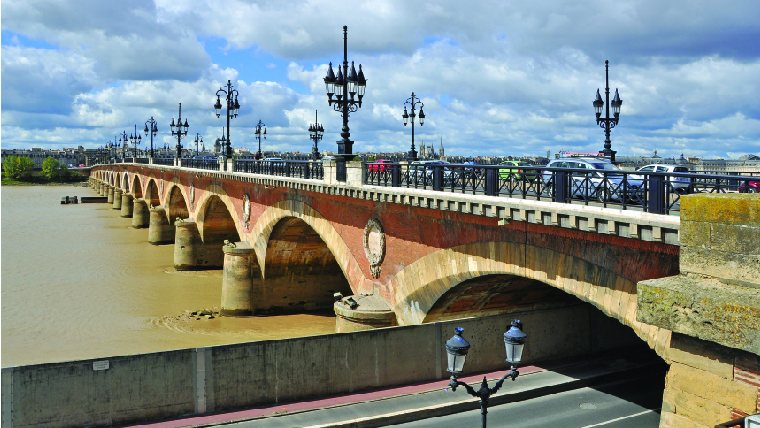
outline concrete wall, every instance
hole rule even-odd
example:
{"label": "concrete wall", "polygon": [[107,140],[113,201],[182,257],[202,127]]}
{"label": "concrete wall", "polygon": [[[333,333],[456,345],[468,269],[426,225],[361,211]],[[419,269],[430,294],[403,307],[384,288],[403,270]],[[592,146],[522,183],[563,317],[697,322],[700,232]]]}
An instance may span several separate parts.
{"label": "concrete wall", "polygon": [[[598,344],[609,346],[640,342],[629,328],[603,315],[595,315],[597,311],[586,303],[548,311],[533,311],[412,326],[385,328],[361,332],[255,342],[90,360],[3,368],[2,377],[3,428],[36,427],[106,426],[195,413],[201,413],[357,391],[369,388],[447,378],[444,343],[453,333],[454,326],[465,327],[464,335],[473,344],[465,367],[468,372],[506,369],[503,335],[511,318],[521,318],[528,338],[524,356],[525,363],[586,353]],[[93,370],[93,363],[107,361],[109,366],[107,370]]]}

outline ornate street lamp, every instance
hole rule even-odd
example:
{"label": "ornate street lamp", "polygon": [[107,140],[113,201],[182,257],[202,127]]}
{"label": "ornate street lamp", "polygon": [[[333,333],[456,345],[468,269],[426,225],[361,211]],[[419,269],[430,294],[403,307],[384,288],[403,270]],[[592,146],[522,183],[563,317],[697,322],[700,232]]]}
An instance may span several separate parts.
{"label": "ornate street lamp", "polygon": [[[125,131],[123,131],[119,138],[119,143],[121,143],[122,153],[122,159],[126,158],[126,151],[128,150],[128,146],[129,138]],[[116,149],[118,149],[118,146],[116,146]]]}
{"label": "ornate street lamp", "polygon": [[141,137],[137,131],[136,130],[136,123],[135,126],[135,134],[129,136],[130,141],[133,145],[133,149],[134,157],[137,158],[137,147],[141,142]]}
{"label": "ornate street lamp", "polygon": [[315,142],[312,151],[312,158],[315,160],[320,160],[321,156],[318,149],[318,143],[323,137],[324,129],[322,125],[318,123],[318,114],[316,109],[315,112],[315,123],[311,124],[309,128],[310,139]]}
{"label": "ornate street lamp", "polygon": [[507,360],[512,369],[498,381],[493,388],[489,388],[485,376],[478,391],[457,379],[463,370],[466,357],[471,346],[469,342],[462,337],[463,328],[459,327],[455,328],[455,335],[445,344],[448,355],[448,371],[452,374],[449,386],[453,392],[459,386],[463,386],[471,396],[480,398],[482,421],[482,428],[486,428],[488,403],[489,397],[497,392],[502,386],[504,381],[509,377],[514,381],[519,374],[516,368],[521,361],[522,354],[527,337],[522,331],[522,323],[518,320],[512,320],[510,329],[504,335],[504,340],[506,351]]}
{"label": "ornate street lamp", "polygon": [[338,141],[338,153],[339,157],[337,176],[338,180],[345,181],[346,175],[345,162],[353,159],[352,148],[353,142],[349,140],[350,134],[348,124],[349,114],[358,110],[361,106],[366,87],[366,80],[360,63],[358,75],[352,61],[349,73],[347,57],[347,26],[343,26],[344,44],[344,57],[342,69],[339,65],[337,78],[332,67],[332,63],[329,64],[327,75],[324,79],[328,100],[328,105],[332,105],[335,111],[341,112],[343,121],[341,136],[342,140]]}
{"label": "ornate street lamp", "polygon": [[199,143],[203,143],[203,140],[199,133],[196,133],[196,137],[194,141],[196,144],[196,156],[200,155],[199,154],[199,153],[198,146],[199,148]]}
{"label": "ornate street lamp", "polygon": [[[173,118],[170,126],[171,130],[171,134],[177,136],[177,148],[176,159],[181,159],[181,150],[182,152],[181,138],[187,135],[189,126],[186,118],[184,125],[182,124],[181,111],[181,103],[179,103],[179,114],[176,126],[174,120]],[[175,127],[177,128],[175,132]]]}
{"label": "ornate street lamp", "polygon": [[[266,131],[265,124],[263,124],[261,120],[259,120],[254,133],[258,141],[258,149],[255,155],[255,160],[261,160],[263,157],[261,150],[261,142],[262,134],[264,139],[266,139]],[[263,133],[261,132],[263,128]]]}
{"label": "ornate street lamp", "polygon": [[150,156],[152,159],[154,155],[153,148],[153,137],[156,136],[158,130],[157,127],[157,122],[151,117],[145,124],[144,133],[146,136],[150,135]]}
{"label": "ornate street lamp", "polygon": [[[424,105],[419,98],[418,99],[412,91],[411,97],[406,100],[404,104],[404,112],[402,116],[405,127],[411,117],[412,133],[412,144],[408,159],[410,162],[419,160],[415,149],[414,140],[414,129],[416,113],[415,112],[417,103],[420,107],[419,118],[420,127],[424,125],[425,115],[423,109]],[[407,113],[407,104],[410,104],[411,113]]]}
{"label": "ornate street lamp", "polygon": [[[605,89],[605,101],[603,101],[598,88],[595,101],[593,103],[595,110],[597,124],[604,129],[606,138],[604,144],[604,156],[610,159],[614,164],[616,151],[611,151],[610,131],[618,124],[619,120],[620,108],[623,102],[619,97],[617,87],[611,104],[609,100],[609,93],[610,93],[608,73],[609,65],[609,61],[605,60],[605,65],[606,88]],[[606,103],[606,113],[604,118],[601,118],[602,110]],[[613,114],[613,118],[610,118],[610,105],[612,106]]]}
{"label": "ornate street lamp", "polygon": [[232,150],[229,136],[230,132],[230,119],[237,118],[240,106],[238,102],[238,91],[232,88],[231,81],[228,79],[227,89],[221,88],[216,92],[217,100],[214,106],[215,111],[218,118],[220,117],[222,105],[220,99],[220,94],[224,93],[226,97],[226,108],[227,130],[227,134],[225,156],[226,160],[232,158]]}

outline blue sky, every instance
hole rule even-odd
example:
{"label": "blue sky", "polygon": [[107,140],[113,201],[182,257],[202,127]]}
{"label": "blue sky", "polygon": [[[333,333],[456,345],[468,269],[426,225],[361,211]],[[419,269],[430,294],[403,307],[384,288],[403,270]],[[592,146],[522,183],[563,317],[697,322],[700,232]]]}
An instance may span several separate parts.
{"label": "blue sky", "polygon": [[495,0],[466,5],[456,1],[416,2],[385,0],[345,2],[312,0],[231,0],[223,2],[191,0],[130,0],[112,3],[99,0],[4,0],[2,4],[2,148],[99,146],[153,117],[159,122],[158,144],[174,141],[167,131],[181,104],[192,134],[200,133],[208,143],[221,134],[224,121],[213,114],[214,93],[229,79],[240,93],[241,115],[232,122],[231,136],[234,147],[255,148],[253,129],[260,119],[267,124],[268,136],[263,148],[309,152],[308,127],[317,111],[326,131],[320,147],[334,150],[342,121],[328,105],[322,80],[328,62],[342,62],[342,25],[348,25],[349,59],[362,64],[368,82],[365,103],[349,122],[355,151],[404,151],[409,149],[412,131],[402,122],[403,103],[413,92],[423,98],[427,118],[424,127],[415,127],[416,141],[444,143],[448,155],[535,155],[566,150],[589,152],[602,149],[604,133],[595,123],[592,103],[597,88],[604,88],[604,60],[610,60],[610,85],[623,99],[620,123],[612,132],[613,147],[621,155],[687,155],[730,158],[760,151],[760,4],[755,1],[720,2],[716,1],[545,1],[528,4]]}

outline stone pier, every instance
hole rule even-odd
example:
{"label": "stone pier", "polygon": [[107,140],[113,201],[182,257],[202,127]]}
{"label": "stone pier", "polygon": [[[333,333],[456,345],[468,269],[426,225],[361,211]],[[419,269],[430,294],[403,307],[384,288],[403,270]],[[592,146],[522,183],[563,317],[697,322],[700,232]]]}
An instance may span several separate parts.
{"label": "stone pier", "polygon": [[150,207],[150,217],[148,239],[149,243],[154,245],[169,244],[174,243],[175,233],[175,226],[169,223],[165,208],[161,206]]}
{"label": "stone pier", "polygon": [[224,255],[223,282],[221,306],[221,316],[249,316],[253,314],[253,282],[261,280],[258,265],[253,247],[247,242],[229,243],[223,247]]}
{"label": "stone pier", "polygon": [[114,187],[109,185],[106,190],[108,199],[107,198],[107,203],[112,204],[113,204],[114,199],[114,195],[115,191]]}
{"label": "stone pier", "polygon": [[141,198],[135,198],[133,201],[133,212],[132,219],[133,217],[132,226],[135,228],[144,228],[149,227],[150,221],[150,213],[147,202]]}
{"label": "stone pier", "polygon": [[113,204],[113,209],[116,210],[121,210],[122,204],[122,196],[123,192],[122,189],[116,188],[114,189]]}
{"label": "stone pier", "polygon": [[127,193],[123,193],[121,197],[121,211],[120,216],[124,218],[129,218],[133,216],[133,209],[134,199],[133,195]]}
{"label": "stone pier", "polygon": [[180,219],[175,222],[174,259],[174,268],[179,271],[192,270],[196,270],[203,267],[199,265],[199,260],[203,251],[203,243],[195,221],[188,219]]}
{"label": "stone pier", "polygon": [[381,299],[371,295],[362,295],[360,294],[341,298],[335,302],[334,309],[336,316],[336,333],[344,333],[367,330],[377,328],[394,326],[397,325],[396,315],[386,303]]}

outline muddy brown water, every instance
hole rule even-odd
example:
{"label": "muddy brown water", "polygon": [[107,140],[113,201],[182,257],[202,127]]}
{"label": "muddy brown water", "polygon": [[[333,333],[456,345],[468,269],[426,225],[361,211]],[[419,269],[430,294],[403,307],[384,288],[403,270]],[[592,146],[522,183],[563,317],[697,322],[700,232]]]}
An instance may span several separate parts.
{"label": "muddy brown water", "polygon": [[148,229],[131,229],[131,219],[121,218],[110,204],[59,204],[62,196],[96,196],[89,187],[57,186],[3,187],[0,191],[0,222],[2,314],[1,365],[8,366],[55,362],[243,342],[334,333],[335,314],[326,313],[240,318],[191,316],[186,312],[203,309],[218,310],[221,298],[222,271],[178,272],[173,269],[173,245],[154,246],[147,243]]}

